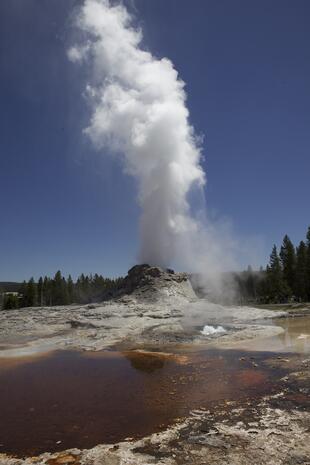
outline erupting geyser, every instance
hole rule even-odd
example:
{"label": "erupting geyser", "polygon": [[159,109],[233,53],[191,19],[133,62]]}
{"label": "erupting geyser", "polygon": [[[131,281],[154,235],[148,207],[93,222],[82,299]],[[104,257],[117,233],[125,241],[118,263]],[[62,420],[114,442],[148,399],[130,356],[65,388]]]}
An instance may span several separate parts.
{"label": "erupting geyser", "polygon": [[195,189],[202,189],[205,183],[205,174],[202,168],[199,141],[189,121],[184,84],[170,60],[166,58],[158,59],[142,48],[142,32],[132,25],[132,17],[123,5],[113,5],[107,0],[85,0],[76,17],[76,24],[80,33],[80,41],[69,49],[68,56],[72,61],[83,63],[88,72],[88,81],[86,85],[86,94],[90,102],[91,116],[85,132],[99,151],[107,148],[117,156],[122,158],[125,171],[137,180],[139,200],[141,208],[141,234],[139,262],[164,267],[172,266],[205,275],[203,279],[218,287],[221,268],[233,268],[230,252],[231,240],[225,229],[217,229],[211,223],[204,224],[191,213],[188,194]]}
{"label": "erupting geyser", "polygon": [[193,129],[188,120],[189,114],[185,102],[184,82],[178,78],[178,74],[168,58],[158,59],[141,48],[142,35],[141,31],[131,26],[132,19],[125,7],[121,5],[112,6],[108,0],[86,0],[78,14],[76,23],[83,33],[83,42],[69,49],[69,58],[73,61],[86,61],[92,69],[91,78],[86,88],[87,94],[91,102],[92,114],[89,125],[85,131],[99,150],[107,146],[119,156],[123,157],[126,171],[137,179],[139,188],[139,201],[142,209],[140,261],[163,266],[169,266],[176,255],[182,255],[181,241],[198,228],[197,222],[190,214],[187,197],[191,187],[204,185],[205,177],[200,164],[200,150]]}

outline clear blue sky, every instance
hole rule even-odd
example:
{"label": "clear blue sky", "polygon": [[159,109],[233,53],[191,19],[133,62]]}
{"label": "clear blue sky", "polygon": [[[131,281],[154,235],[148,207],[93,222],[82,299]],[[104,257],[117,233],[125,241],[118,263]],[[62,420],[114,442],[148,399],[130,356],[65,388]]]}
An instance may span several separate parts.
{"label": "clear blue sky", "polygon": [[[296,242],[303,239],[310,220],[310,27],[310,2],[306,0],[155,0],[135,0],[127,3],[144,30],[144,43],[156,56],[169,56],[187,84],[188,104],[196,131],[205,135],[204,152],[208,183],[206,189],[207,206],[211,212],[231,218],[237,234],[243,237],[258,236],[263,242],[261,265],[265,264],[273,243],[280,243],[285,232]],[[139,211],[136,205],[134,181],[123,174],[121,167],[114,159],[97,155],[81,132],[87,123],[88,110],[81,94],[85,80],[81,70],[67,60],[66,51],[72,38],[70,11],[80,2],[72,0],[0,0],[0,196],[1,202],[0,237],[0,280],[19,280],[42,274],[52,274],[58,269],[75,276],[82,272],[95,272],[111,275],[123,274],[135,263]]]}

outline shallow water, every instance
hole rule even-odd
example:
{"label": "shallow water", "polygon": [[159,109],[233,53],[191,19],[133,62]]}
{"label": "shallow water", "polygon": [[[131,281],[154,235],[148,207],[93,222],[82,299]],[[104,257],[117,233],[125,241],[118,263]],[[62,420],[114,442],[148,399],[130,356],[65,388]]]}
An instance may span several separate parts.
{"label": "shallow water", "polygon": [[234,344],[234,347],[238,347],[240,349],[258,351],[270,350],[276,352],[294,352],[306,354],[310,353],[310,316],[295,317],[290,316],[290,317],[272,319],[272,324],[282,328],[283,332],[275,336],[262,338],[257,338],[250,341],[244,341]]}
{"label": "shallow water", "polygon": [[168,426],[194,408],[210,408],[220,401],[260,396],[272,391],[274,385],[271,371],[259,364],[265,358],[263,353],[255,355],[255,363],[249,355],[236,351],[207,350],[201,353],[176,355],[130,352],[123,353],[103,352],[99,353],[59,352],[16,365],[13,360],[0,360],[0,410],[1,414],[0,431],[0,451],[19,456],[36,455],[45,451],[55,451],[73,447],[89,448],[101,443],[114,443],[129,437],[139,438]]}
{"label": "shallow water", "polygon": [[284,329],[284,333],[278,335],[278,340],[282,346],[283,350],[287,350],[299,352],[304,353],[310,353],[310,317],[308,316],[306,317],[284,318],[274,320],[275,324],[276,324]]}

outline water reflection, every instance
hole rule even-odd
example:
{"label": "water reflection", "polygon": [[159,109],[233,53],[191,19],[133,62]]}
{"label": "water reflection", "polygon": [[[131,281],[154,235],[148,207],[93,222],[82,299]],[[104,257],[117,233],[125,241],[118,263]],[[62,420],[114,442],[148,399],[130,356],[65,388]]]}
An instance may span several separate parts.
{"label": "water reflection", "polygon": [[165,363],[165,358],[159,354],[153,354],[144,352],[134,352],[132,351],[124,353],[124,355],[129,361],[131,365],[134,369],[139,370],[143,372],[150,373],[163,368]]}
{"label": "water reflection", "polygon": [[268,369],[254,368],[250,357],[243,358],[244,352],[211,350],[200,353],[174,355],[134,352],[93,354],[64,351],[23,364],[15,365],[10,368],[0,360],[0,404],[1,420],[0,425],[1,451],[19,455],[34,455],[46,451],[55,451],[73,447],[88,448],[100,443],[121,441],[127,437],[143,437],[169,425],[177,418],[187,415],[190,410],[201,407],[209,408],[215,402],[265,394],[270,391],[272,383]]}

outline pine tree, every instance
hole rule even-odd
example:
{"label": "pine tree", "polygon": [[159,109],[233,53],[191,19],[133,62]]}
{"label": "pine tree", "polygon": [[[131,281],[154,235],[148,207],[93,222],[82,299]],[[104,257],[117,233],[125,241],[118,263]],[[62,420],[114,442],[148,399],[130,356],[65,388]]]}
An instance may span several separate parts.
{"label": "pine tree", "polygon": [[52,282],[52,305],[66,305],[68,302],[68,297],[66,283],[65,279],[64,279],[61,274],[61,270],[57,271]]}
{"label": "pine tree", "polygon": [[282,266],[283,278],[289,290],[290,294],[292,294],[294,290],[295,286],[296,259],[295,249],[293,244],[287,235],[285,235],[283,241],[280,252],[280,257]]}
{"label": "pine tree", "polygon": [[62,304],[63,305],[67,305],[69,302],[69,298],[67,284],[66,280],[63,276],[62,281],[61,294]]}
{"label": "pine tree", "polygon": [[247,300],[252,299],[256,299],[256,282],[255,275],[251,266],[249,265],[247,270],[245,274],[245,285],[247,297]]}
{"label": "pine tree", "polygon": [[74,284],[71,275],[69,275],[67,282],[68,302],[69,301],[68,303],[73,303],[74,299]]}
{"label": "pine tree", "polygon": [[5,295],[4,298],[2,308],[4,310],[12,309],[16,309],[19,308],[19,300],[17,296],[13,294],[7,294],[9,295]]}
{"label": "pine tree", "polygon": [[43,284],[43,279],[41,276],[38,281],[37,288],[38,304],[39,306],[43,306],[44,305]]}
{"label": "pine tree", "polygon": [[27,284],[25,280],[24,280],[19,290],[19,292],[21,296],[20,306],[22,307],[26,307],[25,302],[26,304],[26,302]]}
{"label": "pine tree", "polygon": [[86,276],[82,273],[78,279],[75,287],[76,289],[76,300],[80,303],[87,303],[91,301],[91,289],[90,280],[88,276]]}
{"label": "pine tree", "polygon": [[43,293],[44,305],[51,306],[52,304],[52,283],[51,279],[46,276],[45,275],[43,282]]}
{"label": "pine tree", "polygon": [[307,301],[307,247],[304,241],[301,241],[297,249],[297,253],[296,276],[296,287],[295,285],[296,294],[300,301]]}
{"label": "pine tree", "polygon": [[306,286],[307,300],[310,301],[310,225],[308,228],[306,239],[307,237],[307,243],[306,241],[307,249],[306,270]]}
{"label": "pine tree", "polygon": [[22,299],[22,306],[25,307],[29,307],[36,306],[37,304],[37,290],[36,285],[33,278],[31,278],[26,285],[25,281],[22,287],[22,289],[23,298]]}
{"label": "pine tree", "polygon": [[282,302],[286,300],[289,294],[289,290],[283,278],[280,259],[279,258],[276,245],[274,245],[270,257],[269,265],[267,265],[266,274],[267,284],[269,299],[272,302]]}
{"label": "pine tree", "polygon": [[263,270],[260,270],[259,277],[257,285],[257,288],[258,300],[263,303],[269,302],[269,287],[267,275],[267,272]]}

